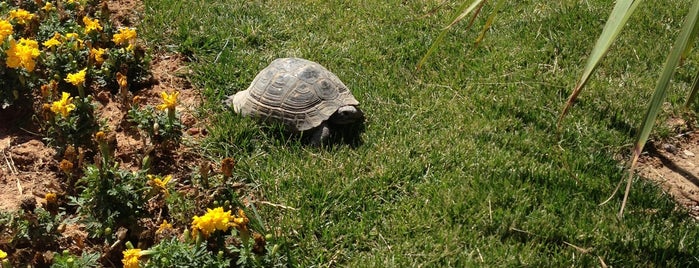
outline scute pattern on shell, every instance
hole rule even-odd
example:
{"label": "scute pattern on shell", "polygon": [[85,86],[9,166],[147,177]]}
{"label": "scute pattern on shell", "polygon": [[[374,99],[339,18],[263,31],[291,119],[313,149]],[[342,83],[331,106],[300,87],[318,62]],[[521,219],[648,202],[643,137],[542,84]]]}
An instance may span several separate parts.
{"label": "scute pattern on shell", "polygon": [[247,90],[236,93],[242,95],[242,102],[236,107],[242,115],[248,115],[266,120],[275,120],[283,123],[293,131],[303,131],[315,128],[337,111],[339,107],[359,104],[348,89],[337,76],[319,64],[308,60],[296,58],[282,58],[275,60],[257,75]]}

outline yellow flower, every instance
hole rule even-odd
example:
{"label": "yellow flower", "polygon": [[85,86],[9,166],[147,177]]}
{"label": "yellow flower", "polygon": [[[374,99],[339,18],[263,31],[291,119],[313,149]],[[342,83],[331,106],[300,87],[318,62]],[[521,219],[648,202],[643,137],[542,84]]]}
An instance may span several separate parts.
{"label": "yellow flower", "polygon": [[54,46],[57,46],[62,44],[62,42],[63,36],[57,32],[55,32],[53,37],[50,39],[42,43],[45,47],[50,48]]}
{"label": "yellow flower", "polygon": [[245,213],[242,209],[238,209],[238,213],[239,217],[234,217],[232,226],[233,226],[243,232],[247,231],[248,230],[247,226],[249,223],[249,219],[245,214]]}
{"label": "yellow flower", "polygon": [[96,63],[100,65],[105,61],[104,54],[106,53],[106,49],[102,48],[97,49],[93,48],[91,48],[90,51],[90,57],[95,60]]}
{"label": "yellow flower", "polygon": [[107,135],[104,131],[99,131],[94,134],[94,136],[95,140],[99,143],[104,143],[108,142]]}
{"label": "yellow flower", "polygon": [[1,250],[0,251],[0,260],[4,259],[6,258],[8,254],[5,252]]}
{"label": "yellow flower", "polygon": [[16,20],[18,24],[25,24],[34,18],[34,14],[22,9],[17,9],[9,12],[9,17],[12,21],[12,19]]}
{"label": "yellow flower", "polygon": [[137,35],[136,31],[130,28],[123,28],[119,29],[118,33],[114,34],[112,40],[116,45],[120,45],[129,43],[129,44],[133,42],[137,36]]}
{"label": "yellow flower", "polygon": [[206,238],[212,233],[217,230],[227,231],[231,225],[231,223],[234,219],[229,210],[224,212],[222,207],[218,207],[214,209],[207,209],[207,213],[200,217],[196,216],[193,217],[192,228],[192,233],[196,236],[200,231]]}
{"label": "yellow flower", "polygon": [[126,89],[128,85],[127,76],[122,74],[121,72],[117,72],[116,76],[117,82],[121,90],[122,89]]}
{"label": "yellow flower", "polygon": [[79,71],[80,72],[68,74],[66,78],[65,77],[65,81],[70,83],[76,86],[84,85],[86,73],[86,68],[83,69]]}
{"label": "yellow flower", "polygon": [[50,2],[46,2],[46,3],[42,9],[43,10],[46,12],[48,12],[56,9],[55,8]]}
{"label": "yellow flower", "polygon": [[47,204],[55,204],[57,201],[57,197],[56,193],[49,192],[51,193],[45,193],[45,197]]}
{"label": "yellow flower", "polygon": [[156,232],[157,233],[161,233],[166,230],[168,229],[172,229],[173,227],[169,222],[168,224],[167,220],[163,220],[163,221]]}
{"label": "yellow flower", "polygon": [[98,19],[90,19],[89,17],[85,16],[82,19],[85,26],[85,30],[84,30],[86,34],[91,32],[92,31],[100,31],[103,29],[101,25],[100,24]]}
{"label": "yellow flower", "polygon": [[13,27],[11,23],[9,21],[5,20],[0,20],[0,44],[2,44],[6,39],[9,36],[13,33]]}
{"label": "yellow flower", "polygon": [[167,188],[167,184],[171,181],[172,177],[173,176],[169,175],[161,179],[161,178],[151,175],[147,175],[148,179],[149,179],[152,186],[153,187],[160,191],[164,193],[165,197],[169,197],[169,192]]}
{"label": "yellow flower", "polygon": [[62,92],[62,96],[61,100],[56,101],[52,103],[51,107],[51,111],[57,114],[61,114],[63,117],[67,117],[70,112],[71,111],[75,109],[76,107],[72,102],[73,98],[69,96],[71,95],[70,94],[66,92]]}
{"label": "yellow flower", "polygon": [[180,92],[175,92],[171,94],[167,94],[166,92],[161,92],[161,97],[163,100],[163,104],[161,104],[155,107],[159,110],[174,109],[176,109],[175,108],[177,104],[177,100],[179,93]]}
{"label": "yellow flower", "polygon": [[64,36],[66,36],[66,39],[72,39],[74,38],[75,40],[79,40],[79,35],[76,33],[68,33]]}
{"label": "yellow flower", "polygon": [[65,39],[68,41],[73,41],[77,42],[73,44],[73,49],[77,51],[77,50],[82,48],[83,46],[83,40],[78,37],[80,36],[76,33],[68,33],[65,35]]}
{"label": "yellow flower", "polygon": [[17,69],[21,67],[25,68],[28,72],[32,72],[35,67],[35,60],[40,54],[37,41],[23,38],[21,38],[18,44],[15,40],[10,40],[10,48],[6,52],[7,55],[6,64],[8,67]]}
{"label": "yellow flower", "polygon": [[123,252],[124,258],[123,256],[122,262],[124,266],[122,267],[127,268],[138,268],[139,266],[139,259],[142,254],[141,249],[135,248],[133,249],[128,249],[124,251]]}

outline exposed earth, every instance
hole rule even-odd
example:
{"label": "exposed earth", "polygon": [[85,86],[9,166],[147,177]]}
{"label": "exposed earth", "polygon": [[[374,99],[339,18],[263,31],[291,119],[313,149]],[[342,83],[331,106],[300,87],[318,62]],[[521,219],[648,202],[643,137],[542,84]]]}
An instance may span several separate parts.
{"label": "exposed earth", "polygon": [[674,198],[677,203],[688,209],[688,213],[695,218],[699,220],[699,155],[699,132],[695,130],[679,135],[672,139],[663,142],[649,143],[646,146],[646,153],[640,158],[638,171],[640,175],[653,181],[658,183],[666,192]]}

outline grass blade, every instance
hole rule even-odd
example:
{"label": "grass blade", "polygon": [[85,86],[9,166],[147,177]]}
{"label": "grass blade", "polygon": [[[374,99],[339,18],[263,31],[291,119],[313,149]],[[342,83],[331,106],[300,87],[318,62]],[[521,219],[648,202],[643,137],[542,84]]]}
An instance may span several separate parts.
{"label": "grass blade", "polygon": [[503,0],[499,0],[496,4],[479,35],[475,42],[475,46],[479,46],[478,45],[483,39],[484,38],[487,31],[489,29],[493,22],[496,14],[497,14],[502,5],[505,1]]}
{"label": "grass blade", "polygon": [[681,61],[681,57],[690,40],[692,40],[692,35],[697,26],[697,17],[699,17],[699,0],[695,0],[692,5],[690,11],[686,17],[681,29],[680,34],[669,54],[664,65],[663,70],[657,84],[649,106],[645,115],[634,147],[632,153],[632,159],[626,188],[620,211],[618,215],[621,219],[627,201],[632,181],[634,169],[645,144],[654,125],[655,120],[660,110],[667,93],[668,86],[677,67]]}
{"label": "grass blade", "polygon": [[459,10],[463,10],[460,14],[455,17],[450,24],[443,28],[436,40],[433,43],[425,54],[418,63],[415,70],[419,71],[426,61],[430,55],[434,53],[441,42],[450,28],[459,22],[465,17],[473,11],[477,7],[482,6],[486,0],[475,0],[470,5],[466,4],[469,2],[464,2],[464,5]]}
{"label": "grass blade", "polygon": [[695,79],[692,86],[692,89],[685,103],[685,108],[687,109],[694,104],[695,106],[695,102],[696,94],[699,89],[699,70],[698,72],[695,76]]}
{"label": "grass blade", "polygon": [[631,15],[642,0],[620,0],[615,5],[604,28],[593,49],[589,57],[582,75],[580,79],[577,83],[575,89],[569,97],[560,115],[557,123],[559,127],[561,122],[576,99],[582,89],[586,84],[588,80],[600,61],[608,51],[612,43],[614,42]]}

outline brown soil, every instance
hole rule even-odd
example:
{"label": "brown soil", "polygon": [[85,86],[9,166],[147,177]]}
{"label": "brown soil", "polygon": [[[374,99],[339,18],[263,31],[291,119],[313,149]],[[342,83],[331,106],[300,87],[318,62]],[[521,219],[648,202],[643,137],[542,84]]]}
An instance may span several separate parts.
{"label": "brown soil", "polygon": [[646,146],[647,153],[639,161],[638,173],[642,176],[656,182],[681,205],[687,209],[690,215],[699,220],[699,154],[699,131],[691,131],[667,141],[656,143],[648,143]]}
{"label": "brown soil", "polygon": [[[37,127],[30,123],[25,124],[19,123],[20,127],[16,127],[15,118],[19,116],[26,117],[22,112],[14,112],[9,109],[0,111],[0,210],[9,211],[20,209],[23,202],[34,199],[36,203],[41,203],[46,192],[61,192],[59,161],[56,151],[44,143]],[[164,91],[171,92],[180,91],[178,109],[185,132],[183,139],[196,140],[202,133],[197,130],[198,123],[194,113],[195,109],[201,102],[201,97],[185,77],[189,73],[179,55],[156,52],[151,63],[152,85],[138,91],[133,94],[143,98],[146,104],[155,105],[161,102],[160,93]],[[111,131],[115,132],[117,148],[114,153],[122,168],[137,169],[146,149],[138,134],[121,126],[126,118],[126,111],[119,100],[119,96],[114,96],[107,91],[97,93],[97,117],[107,121]],[[112,0],[107,2],[115,25],[134,25],[143,9],[140,1],[133,0],[125,1]],[[198,156],[189,152],[188,148],[183,146],[176,149],[171,157],[159,161],[164,171],[172,172],[175,177],[188,175],[192,161],[197,161]]]}

